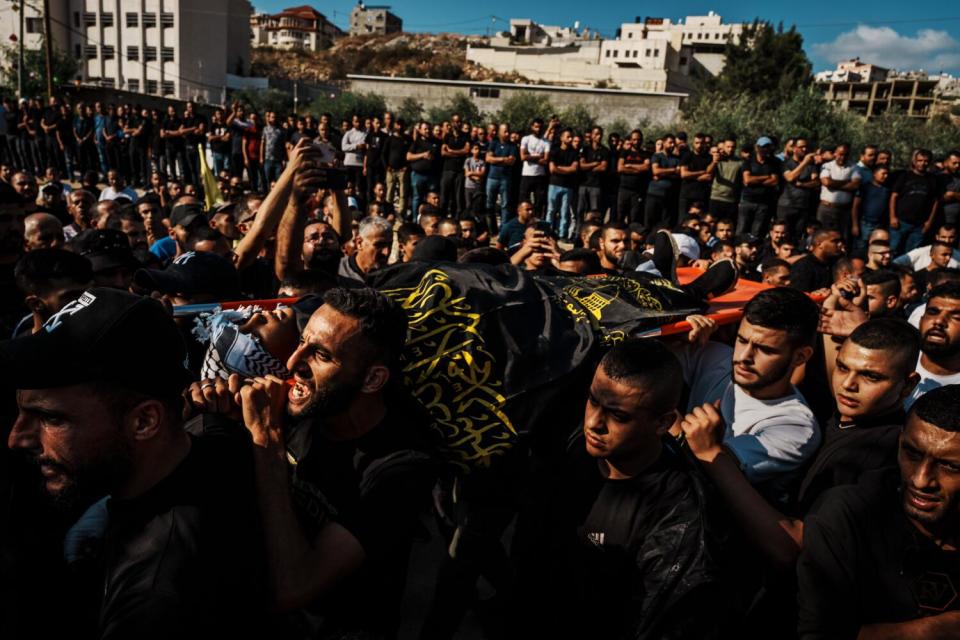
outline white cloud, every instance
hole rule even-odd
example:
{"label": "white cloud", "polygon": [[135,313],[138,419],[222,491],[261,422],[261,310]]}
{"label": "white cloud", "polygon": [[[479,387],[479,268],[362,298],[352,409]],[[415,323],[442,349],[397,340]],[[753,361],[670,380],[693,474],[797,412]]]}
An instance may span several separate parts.
{"label": "white cloud", "polygon": [[812,52],[829,68],[833,68],[837,62],[859,56],[863,62],[899,70],[923,70],[934,73],[943,70],[960,70],[960,43],[946,31],[930,29],[919,30],[914,37],[901,34],[889,27],[875,27],[860,25],[854,29],[839,35],[831,42],[812,44]]}

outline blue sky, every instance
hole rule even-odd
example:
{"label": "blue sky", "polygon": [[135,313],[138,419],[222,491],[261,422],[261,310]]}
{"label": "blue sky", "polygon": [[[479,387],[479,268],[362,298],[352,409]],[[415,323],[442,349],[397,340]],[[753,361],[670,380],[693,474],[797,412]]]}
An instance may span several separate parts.
{"label": "blue sky", "polygon": [[[504,0],[454,0],[450,1],[398,0],[391,3],[393,12],[402,17],[406,31],[449,32],[480,34],[507,28],[509,18],[530,18],[545,24],[572,25],[576,21],[611,38],[620,23],[632,21],[636,16],[654,16],[674,19],[716,11],[727,21],[749,21],[758,16],[774,23],[795,24],[803,35],[806,50],[817,71],[834,67],[837,61],[857,54],[865,61],[902,70],[922,68],[929,72],[946,71],[960,76],[960,8],[950,3],[913,3],[884,0],[839,3],[827,0],[784,3],[741,1],[647,3],[591,2],[568,0],[531,0],[521,3]],[[354,0],[331,0],[311,4],[339,26],[346,27]],[[255,10],[273,12],[302,3],[295,0],[252,0]],[[670,10],[658,11],[650,7],[668,4]]]}

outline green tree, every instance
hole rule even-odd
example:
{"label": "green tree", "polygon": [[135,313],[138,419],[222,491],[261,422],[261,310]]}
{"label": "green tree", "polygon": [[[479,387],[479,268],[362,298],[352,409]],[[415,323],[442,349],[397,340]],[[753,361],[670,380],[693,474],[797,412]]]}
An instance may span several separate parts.
{"label": "green tree", "polygon": [[397,109],[397,117],[405,121],[408,125],[413,124],[422,119],[424,109],[422,103],[410,96],[402,100]]}
{"label": "green tree", "polygon": [[506,122],[512,130],[523,132],[528,129],[532,120],[536,118],[545,118],[556,111],[547,97],[523,91],[506,98],[503,102],[500,110],[496,116],[497,122]]}
{"label": "green tree", "polygon": [[381,116],[387,108],[384,98],[378,94],[370,93],[341,92],[338,96],[322,95],[313,101],[310,106],[309,111],[316,114],[325,113],[330,113],[334,121],[338,122],[344,119],[348,119],[355,114],[365,117]]}
{"label": "green tree", "polygon": [[248,106],[250,110],[263,114],[268,111],[274,111],[283,114],[293,112],[293,99],[290,93],[277,89],[269,89],[263,90],[246,88],[231,91],[227,102],[239,101]]}
{"label": "green tree", "polygon": [[617,133],[622,137],[628,134],[633,128],[625,118],[617,118],[606,124],[604,128],[607,135],[611,133]]}
{"label": "green tree", "polygon": [[597,124],[596,119],[590,111],[582,105],[578,104],[570,108],[563,110],[559,115],[562,126],[571,128],[575,132],[582,134],[588,132],[591,128]]}
{"label": "green tree", "polygon": [[482,119],[482,114],[475,104],[466,93],[460,92],[446,99],[442,105],[435,107],[431,107],[428,111],[428,119],[432,122],[440,122],[450,119],[452,115],[458,114],[464,122],[479,123]]}
{"label": "green tree", "polygon": [[768,97],[791,95],[797,90],[812,83],[812,66],[803,49],[803,39],[793,26],[784,31],[782,23],[775,28],[769,23],[758,19],[745,28],[738,42],[728,41],[725,52],[726,61],[723,70],[706,86],[709,91],[728,96],[747,94]]}
{"label": "green tree", "polygon": [[[23,79],[23,97],[46,95],[47,81],[45,49],[41,40],[40,48],[35,50],[26,49],[24,53],[24,61],[25,73]],[[52,65],[54,90],[57,91],[60,85],[70,82],[76,77],[79,69],[79,61],[53,46]],[[18,64],[18,49],[16,45],[5,45],[0,48],[0,72],[2,72],[2,86],[4,90],[11,93],[16,91],[18,78],[17,70]]]}

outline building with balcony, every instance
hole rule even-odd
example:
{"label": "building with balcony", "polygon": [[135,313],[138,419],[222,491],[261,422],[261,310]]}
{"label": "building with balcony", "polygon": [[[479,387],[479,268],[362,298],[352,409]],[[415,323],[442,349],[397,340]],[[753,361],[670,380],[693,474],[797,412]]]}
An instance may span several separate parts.
{"label": "building with balcony", "polygon": [[726,44],[739,42],[744,24],[724,24],[720,16],[711,12],[705,16],[689,16],[677,22],[662,18],[649,17],[622,24],[615,38],[605,40],[588,28],[579,29],[579,22],[570,28],[540,25],[528,19],[510,20],[510,31],[490,39],[489,45],[469,45],[467,51],[467,60],[503,73],[517,73],[531,80],[578,86],[613,86],[631,90],[686,93],[696,91],[698,76],[718,74],[723,67]]}
{"label": "building with balcony", "polygon": [[350,20],[350,35],[382,35],[402,32],[402,20],[390,11],[391,6],[381,5],[365,5],[362,0],[352,9]]}
{"label": "building with balcony", "polygon": [[823,90],[826,99],[846,111],[854,112],[869,118],[875,117],[889,111],[896,111],[914,118],[929,119],[936,112],[935,107],[937,100],[936,91],[938,84],[938,79],[902,78],[892,78],[887,80],[868,82],[853,81],[833,82],[821,82],[816,85]]}
{"label": "building with balcony", "polygon": [[286,9],[276,14],[256,14],[251,17],[251,43],[253,47],[262,47],[266,46],[285,49],[302,49],[312,51],[318,51],[329,47],[335,38],[342,36],[344,32],[314,8],[305,5]]}
{"label": "building with balcony", "polygon": [[[51,39],[53,46],[78,60],[79,68],[76,78],[64,79],[140,93],[210,102],[220,102],[225,92],[228,74],[243,75],[250,69],[250,18],[252,10],[249,0],[115,0],[49,0],[51,15]],[[17,11],[2,11],[0,15],[0,36],[6,37],[19,31]],[[24,42],[26,47],[40,47],[40,36],[31,31],[25,34]],[[30,28],[43,30],[41,20]]]}

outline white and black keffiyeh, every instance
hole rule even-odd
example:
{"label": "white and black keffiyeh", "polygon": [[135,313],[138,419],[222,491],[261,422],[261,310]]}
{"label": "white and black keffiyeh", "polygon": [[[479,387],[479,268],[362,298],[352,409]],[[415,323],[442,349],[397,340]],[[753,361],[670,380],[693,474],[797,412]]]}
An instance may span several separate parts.
{"label": "white and black keffiyeh", "polygon": [[270,375],[286,378],[289,374],[285,365],[268,352],[264,348],[255,335],[240,333],[238,324],[243,322],[251,316],[254,310],[249,308],[233,311],[224,311],[198,319],[193,333],[200,341],[210,341],[201,368],[201,379],[228,378],[230,374],[236,373],[245,378]]}

